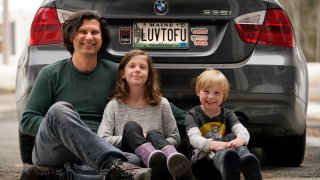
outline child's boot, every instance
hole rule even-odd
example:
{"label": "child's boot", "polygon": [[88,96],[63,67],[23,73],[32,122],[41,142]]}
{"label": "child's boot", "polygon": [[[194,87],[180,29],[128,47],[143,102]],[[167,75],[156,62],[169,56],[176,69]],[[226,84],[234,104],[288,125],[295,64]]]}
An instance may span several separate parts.
{"label": "child's boot", "polygon": [[241,168],[244,176],[246,180],[261,180],[262,178],[259,161],[256,156],[249,152],[249,151],[246,146],[242,146],[238,148],[237,149],[237,150],[241,160]]}
{"label": "child's boot", "polygon": [[193,180],[194,178],[192,172],[191,164],[190,163],[188,159],[182,154],[178,152],[177,151],[174,146],[170,145],[167,145],[161,149],[167,157],[167,166],[174,179],[179,180]]}
{"label": "child's boot", "polygon": [[215,166],[219,171],[221,174],[223,180],[239,180],[240,178],[240,158],[236,150],[234,149],[226,149],[224,150],[220,150],[216,151],[213,161]]}
{"label": "child's boot", "polygon": [[141,145],[135,150],[135,154],[137,154],[141,159],[145,166],[151,168],[152,170],[152,179],[155,180],[163,180],[163,177],[170,176],[170,174],[167,168],[166,161],[167,163],[167,158],[165,154],[161,151],[160,150],[156,150],[152,144],[148,142]]}

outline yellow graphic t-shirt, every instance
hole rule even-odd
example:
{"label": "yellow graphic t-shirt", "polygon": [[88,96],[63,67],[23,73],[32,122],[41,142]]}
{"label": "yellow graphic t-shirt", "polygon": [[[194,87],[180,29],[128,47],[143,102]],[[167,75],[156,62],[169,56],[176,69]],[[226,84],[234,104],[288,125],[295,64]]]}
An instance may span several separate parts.
{"label": "yellow graphic t-shirt", "polygon": [[209,138],[223,138],[225,136],[226,128],[225,124],[224,124],[220,122],[209,122],[204,124],[200,127],[200,131],[202,135],[203,136]]}

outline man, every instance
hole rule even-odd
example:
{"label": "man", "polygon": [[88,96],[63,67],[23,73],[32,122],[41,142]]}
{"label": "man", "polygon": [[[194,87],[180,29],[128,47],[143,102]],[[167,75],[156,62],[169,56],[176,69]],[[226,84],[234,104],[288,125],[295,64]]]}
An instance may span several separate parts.
{"label": "man", "polygon": [[[42,69],[38,76],[31,92],[22,117],[21,126],[22,132],[36,137],[32,156],[33,164],[37,166],[57,167],[61,167],[68,162],[75,162],[80,160],[98,171],[104,176],[112,174],[114,176],[130,179],[149,179],[151,175],[151,169],[139,167],[127,162],[128,158],[123,152],[109,144],[95,134],[102,118],[103,111],[108,101],[108,97],[112,95],[116,74],[118,67],[115,63],[105,60],[99,58],[99,54],[104,52],[109,41],[109,36],[106,21],[96,11],[86,10],[74,13],[62,26],[64,45],[71,54],[71,58],[66,59],[53,64],[49,65]],[[39,168],[34,168],[22,171],[22,177],[28,178],[34,176]]]}

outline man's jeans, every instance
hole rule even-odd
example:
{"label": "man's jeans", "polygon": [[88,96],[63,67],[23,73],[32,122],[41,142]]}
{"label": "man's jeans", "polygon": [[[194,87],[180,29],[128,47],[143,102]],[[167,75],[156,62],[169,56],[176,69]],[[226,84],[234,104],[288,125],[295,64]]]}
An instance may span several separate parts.
{"label": "man's jeans", "polygon": [[103,169],[109,169],[112,165],[114,160],[119,159],[125,161],[129,160],[124,153],[107,142],[89,129],[89,127],[83,122],[81,120],[79,115],[75,109],[71,104],[64,102],[57,102],[50,108],[41,123],[36,137],[32,157],[33,163],[37,165],[59,167],[63,167],[64,164],[68,162],[75,162],[80,159],[83,163],[87,164],[98,171],[98,172]]}

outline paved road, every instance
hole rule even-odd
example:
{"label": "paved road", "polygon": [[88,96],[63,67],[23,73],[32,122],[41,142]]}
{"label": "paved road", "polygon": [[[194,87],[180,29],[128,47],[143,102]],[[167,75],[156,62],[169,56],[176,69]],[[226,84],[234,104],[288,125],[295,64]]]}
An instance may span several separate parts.
{"label": "paved road", "polygon": [[[16,113],[15,109],[14,96],[13,94],[0,94],[0,180],[14,180],[19,179],[20,172],[22,165],[19,153],[18,136],[18,122]],[[305,158],[303,162],[300,167],[262,167],[262,171],[264,179],[300,179],[320,179],[320,118],[320,105],[316,104],[310,104],[308,112],[308,117],[309,117],[307,122],[308,126],[307,133],[308,134],[307,141],[307,146]],[[258,154],[259,154],[260,149],[255,149]]]}
{"label": "paved road", "polygon": [[15,103],[13,94],[5,95],[7,94],[0,94],[0,179],[11,180],[15,180],[19,179],[19,176],[22,165],[20,157],[18,141],[18,123],[17,116],[15,110]]}

